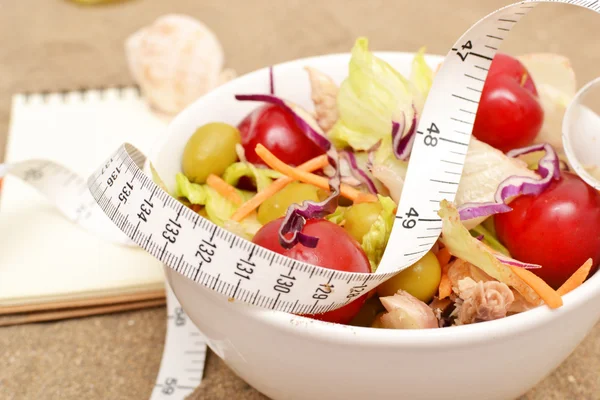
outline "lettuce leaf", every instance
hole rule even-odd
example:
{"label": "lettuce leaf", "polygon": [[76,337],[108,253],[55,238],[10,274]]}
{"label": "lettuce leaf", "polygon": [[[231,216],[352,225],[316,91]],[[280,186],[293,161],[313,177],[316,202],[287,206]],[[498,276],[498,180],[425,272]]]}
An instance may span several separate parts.
{"label": "lettuce leaf", "polygon": [[223,174],[222,179],[231,185],[236,186],[240,179],[245,176],[250,178],[256,185],[259,192],[263,190],[271,184],[273,179],[281,178],[284,175],[277,171],[266,168],[259,168],[247,162],[236,162],[228,167]]}
{"label": "lettuce leaf", "polygon": [[[364,179],[357,175],[358,170],[362,171],[369,178],[370,182],[374,185],[376,192],[385,196],[389,195],[389,191],[385,185],[373,175],[370,164],[370,153],[365,151],[357,152],[345,151],[340,153],[340,160],[338,166],[340,173],[342,182],[354,187],[362,189],[370,192],[369,186],[366,184]],[[352,167],[349,160],[349,159],[344,156],[351,154],[356,162],[357,169]],[[333,174],[333,168],[331,168],[331,174]],[[330,176],[328,170],[325,172]]]}
{"label": "lettuce leaf", "polygon": [[[382,138],[391,136],[392,121],[412,121],[414,113],[411,83],[387,63],[374,55],[368,50],[368,40],[364,38],[358,38],[354,45],[349,66],[349,75],[341,84],[337,99],[339,118],[329,133],[330,140],[339,148],[350,146],[355,150],[367,150],[377,143]],[[408,131],[410,124],[406,123],[404,134]]]}
{"label": "lettuce leaf", "polygon": [[375,154],[373,164],[371,167],[371,172],[378,182],[381,182],[393,200],[399,204],[400,195],[402,191],[404,180],[407,172],[408,162],[397,159],[392,151],[391,136],[383,139],[381,145]]}
{"label": "lettuce leaf", "polygon": [[[207,185],[204,188],[207,194],[205,208],[207,215],[212,222],[222,227],[225,227],[225,222],[231,218],[232,214],[236,211],[238,207],[237,205],[221,195],[215,190]],[[250,192],[238,190],[238,192],[241,196],[244,202],[250,199],[254,195]]]}
{"label": "lettuce leaf", "polygon": [[192,204],[205,205],[207,200],[207,186],[194,183],[191,183],[187,177],[182,173],[178,173],[176,176],[176,182],[175,197],[181,197],[185,198]]}
{"label": "lettuce leaf", "polygon": [[455,206],[444,199],[440,204],[440,209],[438,214],[443,220],[442,235],[441,240],[448,249],[451,254],[458,258],[468,262],[479,268],[496,280],[504,283],[513,288],[518,292],[530,303],[537,305],[541,303],[541,298],[536,292],[519,277],[514,273],[510,267],[500,262],[493,251],[483,243],[473,237],[461,222],[458,212]]}
{"label": "lettuce leaf", "polygon": [[424,106],[428,94],[433,82],[433,71],[428,65],[425,60],[424,55],[426,49],[423,47],[417,53],[413,60],[410,78],[410,81],[412,85],[413,101],[418,113],[420,114]]}
{"label": "lettuce leaf", "polygon": [[241,221],[239,222],[228,220],[225,221],[223,227],[229,231],[248,240],[252,240],[257,231],[263,226],[258,220],[256,211],[254,211]]}
{"label": "lettuce leaf", "polygon": [[[215,190],[209,186],[193,183],[182,173],[176,174],[176,185],[175,196],[185,198],[192,204],[197,204],[205,206],[204,210],[209,220],[214,223],[224,228],[227,222],[231,217],[233,213],[237,210],[238,206],[221,195]],[[256,215],[251,215],[239,223],[241,226],[240,230],[247,234],[253,234],[260,228],[260,224],[252,219],[256,219]],[[253,196],[252,192],[237,190],[244,202]]]}
{"label": "lettuce leaf", "polygon": [[208,216],[211,221],[219,226],[223,227],[226,220],[229,220],[237,208],[235,204],[222,196],[216,191],[209,186],[205,186],[207,194],[207,199],[205,207]]}
{"label": "lettuce leaf", "polygon": [[507,248],[501,244],[499,240],[495,236],[492,232],[489,231],[481,224],[471,229],[472,236],[476,237],[480,235],[483,236],[482,241],[494,250],[511,258],[511,256]]}
{"label": "lettuce leaf", "polygon": [[347,207],[338,206],[334,213],[331,214],[325,217],[325,219],[338,225],[340,225],[343,220],[344,220],[344,216],[347,209]]}
{"label": "lettuce leaf", "polygon": [[382,211],[367,233],[363,237],[361,245],[367,256],[370,262],[372,271],[375,272],[382,257],[388,242],[395,217],[394,211],[396,208],[396,204],[391,198],[378,195],[378,199],[382,206]]}

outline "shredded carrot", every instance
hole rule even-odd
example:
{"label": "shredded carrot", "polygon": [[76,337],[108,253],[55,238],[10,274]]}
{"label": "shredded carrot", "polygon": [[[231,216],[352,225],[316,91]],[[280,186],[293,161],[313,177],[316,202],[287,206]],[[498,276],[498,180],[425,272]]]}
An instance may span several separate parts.
{"label": "shredded carrot", "polygon": [[237,205],[241,205],[243,201],[240,195],[237,191],[236,188],[226,182],[221,178],[211,173],[207,179],[206,183],[220,194]]}
{"label": "shredded carrot", "polygon": [[557,290],[557,293],[562,296],[566,294],[580,286],[584,282],[588,276],[592,267],[593,263],[592,259],[590,258],[570,276],[568,280]]}
{"label": "shredded carrot", "polygon": [[446,264],[442,266],[442,272],[440,282],[438,289],[438,297],[440,300],[449,297],[452,292],[452,287],[450,279],[448,275],[449,265],[447,262]]}
{"label": "shredded carrot", "polygon": [[441,276],[440,283],[438,289],[438,298],[443,299],[450,296],[452,292],[452,287],[450,279],[448,275],[449,265],[450,260],[452,256],[449,251],[447,247],[440,249],[436,255],[441,268]]}
{"label": "shredded carrot", "polygon": [[[267,199],[281,190],[290,183],[294,181],[294,179],[284,176],[276,180],[269,186],[254,196],[249,200],[240,206],[234,213],[231,218],[234,221],[238,222],[242,220],[259,206]],[[328,165],[327,155],[321,155],[310,160],[300,165],[298,169],[305,171],[310,172],[323,168]]]}
{"label": "shredded carrot", "polygon": [[[258,144],[255,150],[257,155],[271,168],[289,177],[299,181],[313,185],[325,190],[329,190],[328,179],[290,166],[280,160],[261,144]],[[342,183],[340,189],[342,195],[354,202],[359,201],[364,202],[368,201],[372,202],[376,202],[377,198],[375,195],[363,193],[348,185]]]}
{"label": "shredded carrot", "polygon": [[440,265],[442,268],[448,264],[452,256],[449,251],[447,247],[445,247],[438,251],[438,252],[436,256]]}
{"label": "shredded carrot", "polygon": [[543,280],[539,277],[528,270],[520,267],[513,266],[509,266],[513,272],[535,291],[546,304],[551,308],[557,308],[563,305],[562,299],[559,293],[553,289]]}

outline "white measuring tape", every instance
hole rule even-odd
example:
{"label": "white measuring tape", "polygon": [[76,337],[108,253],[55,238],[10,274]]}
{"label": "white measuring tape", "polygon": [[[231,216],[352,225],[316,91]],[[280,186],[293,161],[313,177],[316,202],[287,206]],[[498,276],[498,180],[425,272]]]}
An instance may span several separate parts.
{"label": "white measuring tape", "polygon": [[[81,178],[52,162],[35,160],[4,166],[4,170],[30,183],[48,196],[67,217],[101,236],[126,245],[136,244],[171,268],[199,284],[230,298],[261,307],[298,314],[322,313],[343,306],[415,262],[431,249],[441,233],[442,224],[436,210],[441,199],[454,200],[463,168],[481,93],[492,59],[514,25],[539,3],[567,3],[600,12],[600,1],[568,0],[528,0],[505,7],[485,17],[472,27],[458,40],[438,71],[420,119],[402,195],[390,239],[377,273],[367,274],[342,272],[303,263],[264,249],[217,226],[186,207],[161,189],[143,171],[146,157],[130,144],[124,144],[88,181],[91,199]],[[165,352],[153,398],[182,398],[193,390],[202,371],[205,349],[201,336],[186,317],[173,295],[169,291],[168,306],[170,314]],[[109,219],[114,223],[111,230],[106,223]]]}
{"label": "white measuring tape", "polygon": [[[118,245],[137,246],[115,226],[99,207],[89,191],[85,179],[67,168],[53,161],[36,159],[6,165],[0,163],[0,179],[9,173],[30,184],[51,201],[64,216],[89,232]],[[207,347],[204,338],[183,310],[168,283],[166,281],[167,317],[167,331],[161,366],[151,398],[157,400],[166,398],[173,399],[182,399],[193,391],[198,385],[203,375]]]}
{"label": "white measuring tape", "polygon": [[171,399],[182,399],[193,391],[199,384],[203,375],[207,348],[205,340],[193,323],[187,316],[167,282],[167,330],[161,365],[150,400]]}

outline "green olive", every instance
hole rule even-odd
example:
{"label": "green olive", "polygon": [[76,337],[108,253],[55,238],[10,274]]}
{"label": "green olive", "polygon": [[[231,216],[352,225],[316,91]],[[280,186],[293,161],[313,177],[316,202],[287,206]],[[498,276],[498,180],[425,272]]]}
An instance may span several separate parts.
{"label": "green olive", "polygon": [[293,204],[299,204],[306,200],[318,202],[320,199],[318,193],[318,188],[312,185],[298,182],[292,182],[260,205],[257,217],[260,223],[264,225],[269,222],[285,215],[289,206]]}
{"label": "green olive", "polygon": [[353,205],[347,209],[344,215],[345,222],[344,227],[345,230],[361,244],[364,236],[369,230],[380,214],[382,210],[382,205],[378,202],[372,202],[370,203],[361,203]]}
{"label": "green olive", "polygon": [[184,175],[192,182],[200,184],[204,183],[210,174],[222,175],[226,168],[237,160],[236,144],[241,143],[241,136],[239,130],[233,126],[223,123],[217,122],[200,126],[188,141],[184,149],[182,166]]}
{"label": "green olive", "polygon": [[429,302],[433,297],[437,291],[441,278],[441,268],[437,258],[432,252],[427,252],[424,257],[408,268],[399,273],[379,286],[376,290],[381,297],[394,295],[398,290],[404,290],[418,299],[424,302]]}

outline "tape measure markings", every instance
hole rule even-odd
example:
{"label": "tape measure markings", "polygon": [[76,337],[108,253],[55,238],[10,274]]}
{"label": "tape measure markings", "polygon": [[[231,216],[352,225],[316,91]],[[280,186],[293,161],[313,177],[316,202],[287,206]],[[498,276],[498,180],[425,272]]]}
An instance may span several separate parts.
{"label": "tape measure markings", "polygon": [[151,400],[169,399],[176,398],[182,399],[192,393],[201,381],[207,352],[206,345],[203,337],[181,307],[168,283],[167,285],[167,331],[165,339],[165,346],[161,363],[161,367],[157,377],[155,385],[151,395]]}
{"label": "tape measure markings", "polygon": [[[135,225],[129,220],[123,221],[123,230],[134,241],[146,249],[154,256],[181,274],[229,297],[247,301],[254,294],[253,303],[263,307],[300,313],[311,311],[318,313],[336,308],[348,302],[351,298],[339,296],[336,301],[323,302],[328,296],[313,297],[309,302],[303,302],[298,298],[284,299],[298,281],[299,275],[287,275],[291,263],[297,264],[295,270],[310,275],[305,280],[318,279],[320,285],[325,277],[327,282],[343,280],[349,282],[350,292],[361,293],[384,279],[383,275],[346,273],[304,264],[259,247],[220,228],[183,205],[154,184],[147,175],[131,172],[143,167],[143,156],[132,146],[126,145],[116,153],[103,169],[105,174],[95,175],[96,179],[90,182],[93,195],[105,213],[115,221],[122,221],[126,215],[134,216],[134,211],[146,197],[149,187],[156,191],[155,196],[163,205],[156,205],[147,220]],[[260,282],[266,281],[275,274],[275,279],[271,280],[274,293],[257,292],[263,285],[243,286],[260,273],[264,274]],[[112,194],[107,195],[107,186],[103,185],[107,171],[115,171],[122,165],[128,166],[109,176],[110,185],[118,188],[108,193],[119,194],[121,200],[117,205]],[[126,197],[117,189],[123,186],[123,182],[128,182],[134,188],[126,191]],[[220,267],[215,269],[213,259],[221,251]],[[144,229],[146,223],[151,224],[151,220],[156,221],[154,227],[159,229]],[[270,270],[287,268],[285,273]],[[286,283],[276,284],[281,279],[287,279]],[[362,282],[352,287],[351,282]],[[230,265],[230,270],[225,269],[223,265]],[[248,261],[249,253],[255,257]],[[190,249],[194,251],[195,255],[190,255]],[[137,234],[130,234],[134,228]],[[202,262],[201,266],[196,266],[198,261]],[[230,249],[225,254],[223,248]]]}
{"label": "tape measure markings", "polygon": [[[430,199],[430,203],[438,199],[437,195],[444,195],[445,199],[454,200],[461,179],[449,179],[446,175],[462,175],[471,133],[464,131],[466,125],[472,130],[473,122],[464,120],[465,109],[476,114],[482,89],[496,50],[488,48],[492,54],[486,52],[485,47],[490,39],[503,41],[503,33],[488,33],[488,26],[476,24],[462,36],[448,54],[439,70],[431,88],[419,122],[418,131],[423,139],[415,141],[397,212],[398,219],[405,218],[408,223],[395,223],[388,243],[414,243],[413,250],[399,246],[388,246],[377,270],[390,271],[397,269],[398,260],[403,260],[402,265],[413,263],[432,248],[441,233],[441,224],[431,225],[441,221],[435,207],[422,207],[423,199]],[[495,13],[495,24],[500,23],[506,25],[506,21],[517,21],[529,11],[516,13],[510,10],[515,8],[510,6]],[[422,222],[427,223],[426,231],[430,231],[428,235],[423,235],[423,228],[416,238],[411,230]],[[452,174],[445,173],[447,166],[443,163],[453,165]],[[472,56],[477,57],[479,61],[474,63]]]}

